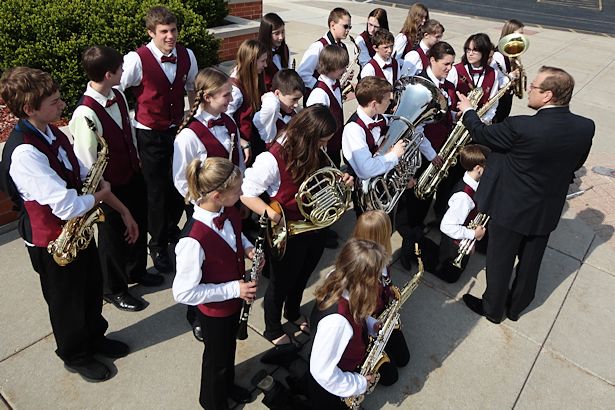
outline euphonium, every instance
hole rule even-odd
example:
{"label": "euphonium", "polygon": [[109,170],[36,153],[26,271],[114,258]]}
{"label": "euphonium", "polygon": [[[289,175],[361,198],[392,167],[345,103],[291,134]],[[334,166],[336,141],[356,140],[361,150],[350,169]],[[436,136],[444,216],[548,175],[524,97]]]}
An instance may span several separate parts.
{"label": "euphonium", "polygon": [[510,58],[511,62],[511,69],[518,69],[519,73],[518,78],[514,82],[514,87],[513,89],[516,96],[521,99],[526,88],[527,84],[527,77],[522,64],[518,57],[528,49],[530,44],[528,37],[522,34],[516,33],[511,33],[500,40],[498,44],[498,50],[505,56]]}
{"label": "euphonium", "polygon": [[331,163],[331,166],[321,168],[312,174],[301,184],[295,197],[300,213],[306,219],[301,221],[287,221],[281,205],[274,200],[270,205],[281,217],[279,223],[270,225],[267,231],[267,238],[271,251],[276,258],[281,259],[285,253],[287,237],[327,227],[336,222],[348,208],[351,202],[351,188],[342,181],[343,173],[335,167],[323,148],[322,152]]}
{"label": "euphonium", "polygon": [[422,77],[416,76],[412,77],[403,77],[395,84],[395,91],[396,109],[394,114],[386,117],[391,119],[388,132],[378,150],[376,155],[384,155],[400,140],[406,140],[405,152],[394,168],[382,175],[364,180],[358,180],[357,185],[359,189],[359,204],[363,210],[376,209],[389,213],[393,210],[414,174],[421,164],[421,156],[419,150],[419,146],[423,138],[423,133],[415,131],[418,125],[438,120],[446,113],[447,101],[437,87],[430,81]]}
{"label": "euphonium", "polygon": [[[72,218],[65,223],[59,236],[48,244],[47,250],[52,255],[55,262],[61,266],[65,266],[72,262],[76,257],[79,251],[87,248],[93,237],[94,233],[93,224],[99,222],[103,222],[105,219],[103,211],[96,205],[90,211],[79,217]],[[87,117],[85,117],[88,126],[95,134],[101,147],[98,153],[97,159],[89,171],[82,187],[81,195],[93,194],[96,191],[108,162],[108,144],[102,136],[98,135],[95,123]]]}
{"label": "euphonium", "polygon": [[424,269],[418,244],[415,244],[415,252],[417,256],[419,270],[414,276],[401,290],[397,299],[392,300],[378,317],[381,327],[377,335],[371,342],[368,348],[367,355],[360,368],[360,374],[366,376],[370,374],[374,376],[374,380],[368,387],[367,391],[362,394],[342,399],[349,408],[354,410],[359,408],[366,395],[372,393],[380,378],[378,370],[383,364],[390,361],[389,357],[384,350],[393,331],[399,327],[400,317],[400,311],[403,305],[418,286],[423,275]]}
{"label": "euphonium", "polygon": [[[474,247],[476,240],[475,238],[471,239],[464,239],[460,241],[459,245],[458,256],[454,259],[453,264],[457,268],[461,269],[461,264],[464,257],[470,254]],[[472,221],[468,224],[467,228],[474,229],[480,226],[485,228],[490,218],[491,217],[483,213],[478,213]]]}
{"label": "euphonium", "polygon": [[354,87],[352,83],[351,84],[352,79],[356,77],[360,71],[359,58],[360,50],[354,39],[351,35],[347,35],[355,48],[355,52],[354,59],[350,62],[345,71],[342,75],[340,79],[340,87],[343,99],[349,93],[354,91]]}

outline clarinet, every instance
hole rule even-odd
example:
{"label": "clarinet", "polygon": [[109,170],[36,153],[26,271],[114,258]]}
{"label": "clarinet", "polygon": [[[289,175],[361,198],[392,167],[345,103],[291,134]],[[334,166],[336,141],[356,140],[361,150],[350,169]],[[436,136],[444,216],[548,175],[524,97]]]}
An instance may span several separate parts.
{"label": "clarinet", "polygon": [[[254,281],[258,281],[259,268],[264,258],[264,247],[266,231],[269,225],[269,219],[265,211],[264,214],[260,217],[259,222],[260,229],[258,238],[256,239],[254,256],[252,262],[252,266],[250,270],[246,272],[243,279],[247,282]],[[249,315],[252,303],[244,300],[243,302],[237,335],[237,340],[245,340],[248,336],[247,328]]]}

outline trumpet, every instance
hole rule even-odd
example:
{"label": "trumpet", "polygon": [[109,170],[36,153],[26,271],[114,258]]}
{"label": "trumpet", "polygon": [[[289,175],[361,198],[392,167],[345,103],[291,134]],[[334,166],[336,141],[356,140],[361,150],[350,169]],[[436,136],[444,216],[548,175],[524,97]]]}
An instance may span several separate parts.
{"label": "trumpet", "polygon": [[498,44],[498,50],[505,56],[511,59],[511,69],[517,69],[519,72],[519,77],[515,80],[510,80],[515,82],[513,90],[515,95],[520,99],[522,98],[527,86],[527,77],[523,66],[518,57],[528,49],[530,44],[528,37],[522,34],[516,33],[511,33],[500,40]]}
{"label": "trumpet", "polygon": [[299,211],[305,219],[300,221],[287,221],[280,203],[273,201],[269,206],[282,216],[277,224],[270,223],[267,232],[267,242],[274,257],[280,259],[285,255],[287,237],[328,227],[340,219],[351,204],[351,187],[345,184],[342,180],[344,174],[336,168],[324,149],[321,149],[331,165],[319,169],[311,175],[301,184],[295,197]]}
{"label": "trumpet", "polygon": [[360,70],[359,60],[360,50],[356,43],[354,38],[350,35],[348,35],[351,41],[355,48],[355,55],[353,61],[350,62],[340,79],[340,87],[343,99],[348,94],[354,91],[354,86],[351,82],[353,78],[356,78],[356,76]]}
{"label": "trumpet", "polygon": [[[464,239],[460,241],[459,246],[458,256],[454,259],[453,264],[456,267],[460,269],[462,268],[461,264],[464,257],[470,254],[474,247],[476,241],[476,237],[472,239]],[[481,227],[485,228],[490,218],[491,217],[483,213],[478,213],[472,221],[468,225],[468,229],[474,229],[480,226]]]}

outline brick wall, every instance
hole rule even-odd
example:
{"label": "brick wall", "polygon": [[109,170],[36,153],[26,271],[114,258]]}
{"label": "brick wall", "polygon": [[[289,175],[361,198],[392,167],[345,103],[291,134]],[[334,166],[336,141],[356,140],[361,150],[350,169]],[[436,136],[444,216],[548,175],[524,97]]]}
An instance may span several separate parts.
{"label": "brick wall", "polygon": [[239,46],[243,41],[251,39],[257,39],[259,33],[253,33],[251,34],[241,35],[222,39],[222,40],[218,55],[220,61],[235,60],[237,52]]}
{"label": "brick wall", "polygon": [[229,14],[234,16],[241,17],[246,19],[255,20],[260,20],[262,16],[262,1],[258,1],[239,3],[229,2]]}
{"label": "brick wall", "polygon": [[4,192],[0,191],[0,226],[4,225],[17,219],[18,214],[12,210],[13,205],[12,201],[8,198]]}

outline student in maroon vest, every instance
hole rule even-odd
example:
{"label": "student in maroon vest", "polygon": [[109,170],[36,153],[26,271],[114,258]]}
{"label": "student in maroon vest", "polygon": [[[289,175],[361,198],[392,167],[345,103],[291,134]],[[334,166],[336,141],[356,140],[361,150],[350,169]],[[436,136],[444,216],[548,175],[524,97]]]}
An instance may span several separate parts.
{"label": "student in maroon vest", "polygon": [[419,34],[420,42],[403,58],[403,73],[407,76],[413,76],[418,74],[429,66],[429,61],[428,52],[431,47],[442,39],[445,27],[436,20],[430,19],[425,22],[421,28]]}
{"label": "student in maroon vest", "polygon": [[341,142],[344,123],[342,90],[341,90],[339,80],[345,71],[349,61],[348,53],[344,49],[334,46],[328,46],[320,53],[318,67],[318,71],[321,73],[315,86],[307,100],[306,107],[317,104],[322,104],[328,107],[336,120],[337,124],[337,129],[334,136],[329,141],[327,145],[327,152],[336,167],[339,167],[341,163]]}
{"label": "student in maroon vest", "polygon": [[[230,160],[243,171],[245,167],[243,152],[240,145],[240,138],[238,128],[232,118],[225,113],[232,98],[231,91],[232,87],[230,77],[218,69],[209,67],[199,71],[195,83],[196,98],[194,102],[189,116],[179,128],[179,132],[174,142],[173,165],[173,176],[175,187],[183,198],[188,198],[188,183],[185,170],[194,159],[204,160],[209,157],[217,157],[226,158]],[[191,325],[196,339],[202,341],[202,328],[197,318],[196,309],[189,305],[187,309],[186,318]],[[185,207],[186,216],[191,217],[195,205],[189,201]]]}
{"label": "student in maroon vest", "polygon": [[[342,149],[345,161],[349,168],[352,175],[360,181],[380,176],[394,168],[405,151],[405,143],[401,139],[386,153],[376,156],[379,146],[384,140],[387,128],[387,124],[383,114],[389,106],[393,97],[393,88],[385,79],[372,76],[361,78],[354,92],[359,106],[354,114],[350,118],[344,127],[342,139]],[[358,217],[363,211],[357,196],[360,192],[357,188],[353,193],[355,211]]]}
{"label": "student in maroon vest", "polygon": [[[462,259],[461,268],[458,268],[452,264],[454,260],[458,255],[460,241],[465,239],[470,240],[475,239],[479,241],[485,236],[486,230],[482,227],[471,229],[467,227],[469,222],[477,215],[478,211],[473,198],[484,170],[490,149],[484,146],[476,144],[465,145],[460,151],[459,161],[465,170],[462,180],[457,183],[448,202],[448,208],[440,224],[440,229],[442,233],[439,254],[439,262],[433,274],[448,283],[455,283],[462,274],[469,259],[469,255]],[[484,243],[480,243],[485,250]]]}
{"label": "student in maroon vest", "polygon": [[264,94],[261,99],[261,109],[254,116],[253,123],[259,133],[261,139],[268,147],[273,143],[279,132],[283,131],[296,113],[296,109],[303,95],[304,89],[304,84],[299,75],[293,69],[284,69],[279,71],[274,75],[272,85],[272,91]]}
{"label": "student in maroon vest", "polygon": [[101,202],[106,202],[124,216],[128,228],[126,237],[129,242],[134,242],[139,232],[128,211],[111,191],[110,183],[102,180],[95,194],[79,195],[88,170],[77,160],[67,136],[50,123],[59,120],[66,105],[61,99],[58,85],[47,72],[25,67],[18,67],[5,71],[0,81],[0,95],[7,107],[19,120],[4,147],[0,169],[0,187],[10,195],[20,212],[19,233],[24,240],[34,269],[39,275],[43,295],[46,302],[57,347],[56,353],[69,371],[79,373],[86,381],[97,382],[107,380],[111,374],[109,368],[92,356],[97,353],[107,357],[118,358],[128,354],[129,349],[126,344],[106,338],[104,334],[108,325],[102,314],[102,276],[98,254],[94,240],[84,249],[79,251],[75,259],[66,266],[59,266],[47,249],[48,244],[59,236],[66,221],[85,215]]}
{"label": "student in maroon vest", "polygon": [[422,26],[429,18],[429,12],[426,6],[421,3],[413,3],[409,10],[405,21],[400,32],[395,38],[395,43],[393,52],[394,58],[401,60],[405,58],[406,54],[412,50],[420,40],[418,34]]}
{"label": "student in maroon vest", "polygon": [[236,60],[237,64],[231,73],[232,89],[232,100],[228,107],[226,114],[233,117],[239,128],[242,148],[244,148],[244,155],[248,163],[252,163],[256,155],[265,150],[265,145],[258,137],[258,132],[253,125],[252,120],[254,114],[260,109],[261,97],[265,92],[263,72],[267,64],[267,49],[265,45],[256,40],[246,40],[238,48]]}
{"label": "student in maroon vest", "polygon": [[278,71],[285,69],[291,68],[290,57],[290,52],[285,40],[285,22],[275,13],[268,13],[262,16],[259,31],[259,35],[258,40],[265,45],[268,50],[267,66],[264,70],[264,83],[266,92],[272,91],[272,84],[273,78]]}
{"label": "student in maroon vest", "polygon": [[[478,104],[478,108],[482,107],[487,101],[494,97],[498,90],[498,83],[495,71],[489,64],[489,59],[490,53],[494,48],[487,34],[483,33],[478,33],[470,36],[466,41],[464,45],[464,53],[460,63],[455,64],[449,73],[447,78],[461,94],[467,95],[472,90],[478,87],[483,88],[483,95]],[[490,124],[495,114],[497,107],[497,101],[494,106],[490,109],[481,118],[484,123]]]}
{"label": "student in maroon vest", "polygon": [[343,8],[337,7],[330,12],[328,19],[328,26],[329,30],[325,35],[315,42],[310,45],[303,55],[301,62],[298,67],[297,71],[304,82],[306,89],[306,98],[315,86],[319,78],[320,71],[316,68],[319,64],[319,55],[326,46],[331,45],[336,45],[341,47],[346,51],[346,45],[341,41],[347,38],[352,27],[351,22],[351,16],[349,12]]}
{"label": "student in maroon vest", "polygon": [[176,16],[163,6],[150,9],[146,17],[147,31],[152,41],[125,56],[120,87],[122,91],[132,87],[137,101],[135,116],[135,121],[138,150],[147,189],[149,244],[150,252],[154,260],[154,265],[159,272],[172,272],[173,268],[168,252],[168,245],[176,240],[179,230],[177,226],[183,210],[183,201],[173,186],[172,171],[173,139],[184,116],[184,93],[188,92],[188,101],[194,101],[194,82],[198,69],[194,53],[176,42],[178,33]]}
{"label": "student in maroon vest", "polygon": [[366,357],[368,343],[367,336],[375,334],[375,312],[378,302],[379,294],[373,290],[379,288],[381,274],[387,263],[386,253],[382,246],[372,241],[356,239],[350,239],[342,249],[337,257],[334,270],[328,275],[324,282],[315,292],[316,302],[311,315],[311,325],[316,330],[310,356],[309,390],[313,409],[347,409],[342,398],[364,394],[374,381],[374,374],[363,376],[357,372]]}
{"label": "student in maroon vest", "polygon": [[[266,192],[272,200],[277,201],[283,208],[287,221],[299,221],[304,219],[298,208],[295,195],[303,181],[324,165],[328,165],[320,149],[326,145],[336,131],[337,123],[327,107],[319,104],[304,109],[295,116],[270,149],[257,157],[252,167],[246,170],[241,201],[255,213],[262,215],[265,210],[273,221],[278,222],[281,216],[270,206],[261,199],[260,195]],[[291,339],[282,328],[281,320],[283,308],[285,318],[307,333],[309,329],[306,317],[299,312],[304,289],[309,278],[319,261],[324,249],[323,230],[315,230],[288,237],[285,255],[280,261],[271,259],[270,281],[264,297],[265,325],[264,336],[274,344],[278,352],[287,352],[296,349]],[[344,179],[347,184],[352,184],[352,178],[346,174]]]}
{"label": "student in maroon vest", "polygon": [[373,47],[376,53],[372,59],[365,65],[361,71],[361,79],[370,76],[374,76],[385,79],[393,86],[401,76],[401,72],[399,64],[397,60],[391,57],[394,40],[393,34],[387,30],[381,29],[372,37]]}
{"label": "student in maroon vest", "polygon": [[[515,74],[516,67],[512,67],[510,59],[504,55],[496,48],[492,59],[491,67],[505,75]],[[514,92],[511,90],[498,100],[498,104],[493,122],[501,122],[509,116],[511,109]],[[523,34],[524,30],[524,25],[521,21],[514,19],[510,19],[505,22],[502,28],[500,39],[510,34],[514,33]],[[504,84],[500,84],[501,87]]]}
{"label": "student in maroon vest", "polygon": [[372,45],[372,37],[378,30],[382,29],[389,30],[388,18],[385,10],[381,8],[376,8],[370,12],[367,19],[366,30],[360,33],[360,35],[354,40],[359,49],[359,64],[363,67],[368,63],[371,58],[373,58],[376,52]]}
{"label": "student in maroon vest", "polygon": [[[119,85],[122,71],[122,56],[114,49],[102,46],[92,46],[85,51],[82,58],[82,65],[90,81],[77,109],[74,111],[69,127],[74,140],[74,150],[78,159],[88,168],[95,162],[98,156],[97,148],[98,144],[97,136],[104,138],[109,148],[109,160],[103,177],[111,184],[112,191],[128,209],[137,222],[140,234],[135,243],[127,243],[124,239],[126,226],[121,215],[105,204],[101,206],[105,214],[105,221],[98,225],[98,247],[103,274],[104,298],[119,309],[129,311],[139,311],[145,307],[145,303],[128,292],[128,283],[139,283],[145,286],[160,286],[164,281],[162,276],[148,273],[146,268],[147,260],[147,215],[146,190],[134,140],[134,132],[130,122],[127,103],[122,92],[112,87]],[[95,131],[89,127],[86,118],[95,124]]]}
{"label": "student in maroon vest", "polygon": [[181,238],[176,246],[177,268],[172,290],[176,302],[198,307],[197,314],[202,326],[205,345],[203,356],[199,402],[204,409],[228,409],[227,399],[231,398],[238,403],[248,403],[251,399],[250,391],[234,383],[235,373],[234,368],[237,334],[242,300],[252,302],[256,295],[256,282],[244,282],[245,258],[254,258],[254,247],[241,232],[241,217],[235,205],[241,195],[242,171],[228,159],[210,157],[203,161],[196,159],[189,164],[186,172],[188,183],[188,199],[194,203],[194,213],[182,230]]}

